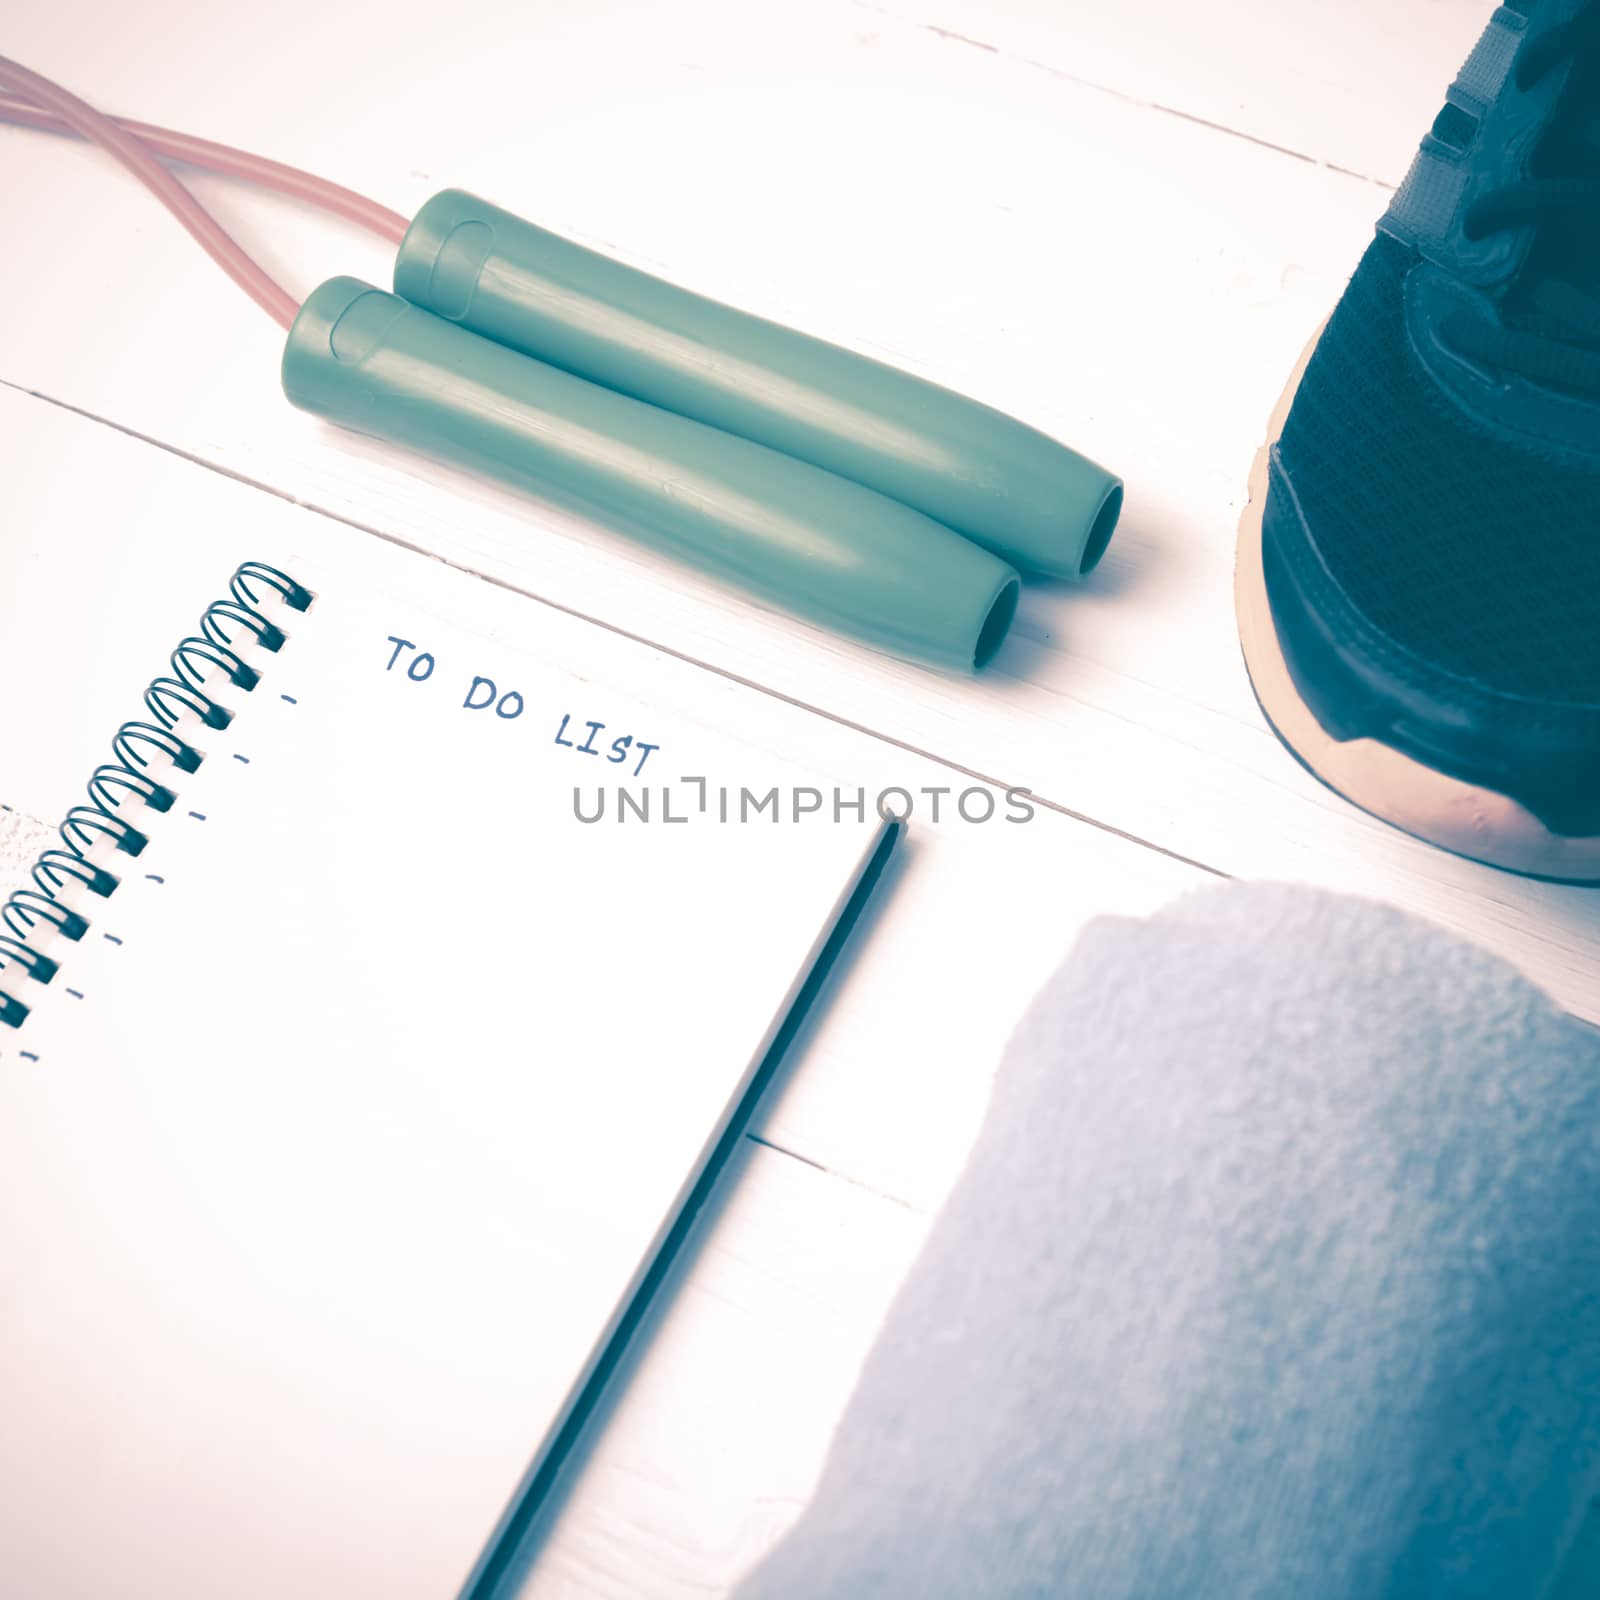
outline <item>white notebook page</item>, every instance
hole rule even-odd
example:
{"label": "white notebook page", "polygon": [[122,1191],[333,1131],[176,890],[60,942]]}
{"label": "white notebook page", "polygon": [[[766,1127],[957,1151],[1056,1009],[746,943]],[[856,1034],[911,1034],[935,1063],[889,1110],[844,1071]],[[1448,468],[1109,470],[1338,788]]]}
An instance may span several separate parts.
{"label": "white notebook page", "polygon": [[[62,964],[21,1029],[0,1031],[0,1393],[0,1570],[26,1595],[447,1596],[458,1591],[531,1464],[879,838],[877,818],[718,822],[719,797],[817,782],[701,721],[651,708],[645,650],[541,651],[536,606],[399,552],[332,563],[270,538],[257,550],[317,592],[310,613],[271,612],[292,635],[252,693],[208,685],[238,715],[228,730],[180,729],[207,754],[196,774],[161,774],[178,796],[169,814],[128,809],[151,842],[139,858],[98,853],[122,880],[111,899],[76,898],[92,925],[81,943],[40,940]],[[226,563],[211,577],[184,572],[200,603],[223,593]],[[619,787],[652,807],[616,820]]]}

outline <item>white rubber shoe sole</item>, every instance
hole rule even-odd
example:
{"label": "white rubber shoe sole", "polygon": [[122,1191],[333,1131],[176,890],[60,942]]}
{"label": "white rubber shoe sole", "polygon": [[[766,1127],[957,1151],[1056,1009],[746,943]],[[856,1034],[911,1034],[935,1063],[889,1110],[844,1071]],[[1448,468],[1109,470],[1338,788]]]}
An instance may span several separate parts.
{"label": "white rubber shoe sole", "polygon": [[1318,779],[1356,806],[1408,833],[1451,852],[1520,874],[1576,882],[1600,882],[1600,836],[1573,838],[1555,834],[1517,801],[1444,774],[1373,738],[1338,741],[1324,729],[1299,694],[1290,675],[1269,608],[1262,558],[1262,517],[1269,479],[1269,453],[1279,436],[1316,343],[1314,339],[1295,370],[1269,424],[1268,437],[1255,459],[1238,539],[1235,592],[1238,627],[1247,670],[1258,701],[1276,734]]}

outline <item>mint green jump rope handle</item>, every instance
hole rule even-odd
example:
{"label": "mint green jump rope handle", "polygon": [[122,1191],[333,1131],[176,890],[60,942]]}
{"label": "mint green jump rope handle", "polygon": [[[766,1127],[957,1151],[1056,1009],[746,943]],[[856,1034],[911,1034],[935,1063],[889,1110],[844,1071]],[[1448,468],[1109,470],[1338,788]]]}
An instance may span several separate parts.
{"label": "mint green jump rope handle", "polygon": [[999,559],[905,505],[811,465],[598,386],[491,341],[355,279],[340,276],[321,285],[305,301],[288,336],[282,370],[284,390],[293,404],[355,429],[396,441],[618,523],[642,539],[794,611],[884,649],[949,669],[969,672],[989,661],[1010,627],[1019,589],[1018,575]]}
{"label": "mint green jump rope handle", "polygon": [[1114,532],[1122,501],[1121,480],[1046,435],[1000,412],[892,367],[700,296],[591,251],[459,190],[445,190],[420,208],[399,248],[393,285],[404,298],[492,339],[628,395],[779,450],[895,498],[973,539],[1021,569],[1056,577],[1077,577],[1095,566]]}

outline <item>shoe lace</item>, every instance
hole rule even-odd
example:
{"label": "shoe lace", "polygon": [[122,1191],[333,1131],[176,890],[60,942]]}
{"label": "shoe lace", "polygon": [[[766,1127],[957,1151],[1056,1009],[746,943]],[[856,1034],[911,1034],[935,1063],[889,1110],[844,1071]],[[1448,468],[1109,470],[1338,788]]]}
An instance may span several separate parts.
{"label": "shoe lace", "polygon": [[[1600,235],[1600,107],[1586,104],[1594,95],[1579,73],[1568,84],[1558,122],[1564,124],[1546,169],[1481,195],[1463,218],[1463,231],[1470,240],[1532,225],[1554,248],[1529,254],[1535,280],[1484,356],[1560,387],[1600,395]],[[1560,23],[1529,36],[1512,69],[1515,88],[1526,93],[1562,64],[1579,61],[1590,48],[1600,53],[1600,0],[1589,0],[1582,9]],[[1596,266],[1571,270],[1574,257],[1592,255]]]}

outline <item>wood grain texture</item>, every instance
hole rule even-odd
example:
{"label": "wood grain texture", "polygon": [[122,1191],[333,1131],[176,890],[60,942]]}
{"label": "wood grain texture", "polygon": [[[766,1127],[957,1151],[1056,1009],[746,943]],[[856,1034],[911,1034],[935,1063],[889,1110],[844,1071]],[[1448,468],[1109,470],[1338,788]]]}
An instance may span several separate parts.
{"label": "wood grain texture", "polygon": [[[1263,424],[1302,345],[1335,298],[1489,6],[1476,0],[1182,6],[1174,0],[832,0],[758,7],[717,0],[454,5],[442,47],[438,8],[400,0],[375,15],[298,0],[257,12],[159,0],[137,34],[71,0],[15,18],[6,49],[107,106],[310,165],[404,210],[456,183],[622,258],[967,390],[1101,458],[1129,480],[1126,525],[1090,585],[1030,585],[1011,641],[982,681],[949,680],[892,662],[731,595],[610,531],[292,413],[275,390],[279,337],[149,201],[94,153],[0,129],[0,208],[22,219],[0,264],[0,381],[56,402],[10,398],[0,453],[71,435],[50,470],[102,473],[107,509],[152,440],[191,483],[164,508],[198,519],[318,513],[488,576],[655,648],[664,684],[702,695],[709,667],[721,706],[822,768],[884,781],[1025,785],[1050,803],[1030,828],[920,833],[880,918],[857,943],[764,1114],[729,1194],[582,1463],[525,1584],[527,1594],[587,1597],[723,1594],[795,1514],[883,1306],[978,1130],[995,1061],[1015,1014],[1092,915],[1141,912],[1217,873],[1291,878],[1379,896],[1420,911],[1512,958],[1580,1014],[1600,1021],[1600,915],[1592,892],[1527,883],[1427,850],[1357,813],[1307,779],[1265,729],[1239,664],[1230,597],[1234,525]],[[335,271],[386,282],[389,253],[377,242],[223,183],[195,183],[298,293]],[[0,532],[0,585],[18,579]]]}
{"label": "wood grain texture", "polygon": [[[959,794],[975,785],[966,773],[542,604],[529,603],[524,624],[551,657],[643,685],[661,712],[733,733],[756,761],[764,751],[839,785],[844,798],[898,789],[913,818],[886,892],[838,968],[827,999],[763,1110],[762,1137],[857,1184],[923,1210],[937,1206],[961,1166],[1011,1024],[1091,917],[1142,914],[1213,875],[1040,805],[1026,824],[1005,821],[1014,809],[997,797],[989,820],[965,821]],[[0,389],[0,434],[29,444],[7,473],[8,504],[18,523],[10,554],[28,575],[27,611],[0,606],[0,674],[58,646],[81,668],[45,676],[12,714],[10,746],[29,766],[12,784],[36,814],[59,815],[75,802],[121,721],[138,712],[140,692],[237,563],[265,554],[284,565],[298,549],[374,583],[430,592],[435,568],[354,530],[40,400]],[[427,818],[427,789],[400,785],[392,801]],[[85,598],[82,574],[93,568],[99,600]],[[970,816],[989,816],[981,797],[966,805]],[[89,458],[97,471],[73,474],[72,462]]]}
{"label": "wood grain texture", "polygon": [[[964,387],[1106,459],[1130,481],[1126,526],[1090,586],[1031,586],[1013,639],[983,682],[954,682],[896,664],[755,606],[595,526],[288,412],[273,387],[277,335],[145,200],[89,153],[32,142],[0,172],[0,196],[40,240],[71,239],[86,214],[138,245],[108,284],[101,256],[46,247],[12,252],[10,301],[41,308],[0,334],[0,378],[96,413],[293,497],[585,613],[921,751],[929,752],[1229,874],[1306,879],[1395,899],[1504,951],[1582,1015],[1600,1016],[1596,918],[1588,892],[1520,883],[1406,841],[1324,792],[1284,755],[1258,716],[1239,662],[1229,595],[1234,530],[1249,461],[1292,359],[1339,291],[1385,197],[1368,182],[1048,73],[1006,53],[957,48],[925,26],[831,2],[802,10],[602,8],[525,19],[540,40],[541,93],[513,94],[511,49],[464,72],[439,62],[401,25],[365,41],[362,70],[429,89],[441,157],[405,197],[386,187],[402,173],[371,127],[310,83],[304,123],[286,136],[274,108],[195,76],[174,84],[149,48],[101,64],[86,86],[123,110],[187,121],[300,157],[311,134],[336,175],[404,202],[446,175],[646,265]],[[380,247],[299,219],[280,246],[300,259],[382,273]],[[30,19],[35,57],[58,71],[67,48],[62,13]],[[1454,21],[1437,42],[1441,66],[1416,65],[1408,97],[1430,95],[1454,48]],[[108,363],[96,338],[61,339],[95,307],[120,355]],[[355,59],[357,24],[331,18],[327,59]],[[1346,77],[1381,50],[1379,39],[1345,31]],[[236,43],[291,72],[278,30]],[[278,230],[282,212],[232,195],[228,208]],[[194,18],[196,48],[219,48],[215,23]],[[1323,101],[1329,125],[1344,117],[1338,92]]]}
{"label": "wood grain texture", "polygon": [[526,1600],[657,1600],[686,1600],[728,1592],[798,1517],[821,1469],[831,1435],[890,1300],[925,1237],[928,1219],[749,1142],[725,1176],[726,1203],[698,1231],[665,1313],[643,1329],[642,1355],[620,1371],[615,1403],[594,1420],[589,1451],[575,1462],[546,1526],[534,1530],[535,1559],[524,1566],[517,1592]]}
{"label": "wood grain texture", "polygon": [[1464,58],[1493,8],[1479,0],[1448,0],[1398,5],[1372,0],[1323,7],[1270,0],[1228,0],[1216,5],[1121,5],[1072,0],[1050,5],[1030,0],[865,0],[884,13],[923,27],[954,45],[1004,55],[1044,73],[1098,88],[1157,110],[1275,146],[1286,154],[1393,184],[1403,175],[1423,126],[1430,122],[1458,61]]}
{"label": "wood grain texture", "polygon": [[[625,1389],[587,1454],[565,1508],[540,1532],[546,1552],[529,1570],[530,1592],[616,1595],[720,1589],[783,1528],[803,1497],[877,1320],[928,1220],[959,1173],[984,1113],[995,1068],[1016,1017],[1091,917],[1142,914],[1212,875],[1044,807],[1026,824],[964,822],[954,796],[972,783],[959,771],[533,601],[526,624],[558,658],[591,661],[643,682],[661,710],[705,720],[852,789],[898,786],[914,795],[918,813],[878,905],[847,947],[817,1011],[789,1054],[741,1160],[699,1261],[682,1265]],[[85,670],[43,676],[12,730],[12,749],[28,757],[27,793],[70,797],[174,639],[237,560],[290,547],[384,583],[399,554],[367,535],[36,398],[0,390],[0,437],[28,443],[8,464],[8,505],[17,522],[8,556],[29,578],[33,610],[0,612],[0,673],[9,675],[56,638]],[[419,560],[409,586],[425,596],[436,580]],[[87,604],[80,586],[93,566],[100,601]],[[782,1373],[783,1396],[760,1399]],[[391,804],[428,803],[399,790]],[[635,1587],[647,1571],[662,1587]],[[36,609],[47,593],[61,609]]]}

